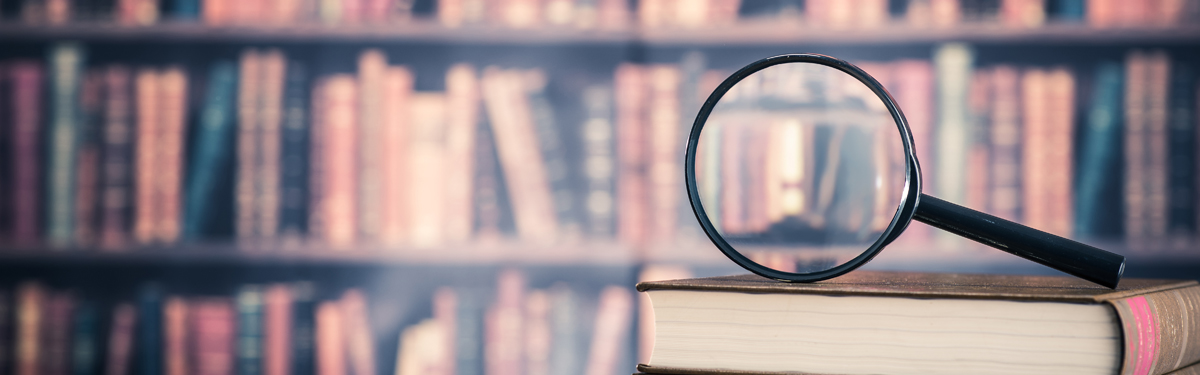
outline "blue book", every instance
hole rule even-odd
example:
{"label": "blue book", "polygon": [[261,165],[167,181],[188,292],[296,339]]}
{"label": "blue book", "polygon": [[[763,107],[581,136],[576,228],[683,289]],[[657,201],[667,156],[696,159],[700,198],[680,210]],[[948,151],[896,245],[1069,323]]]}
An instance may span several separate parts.
{"label": "blue book", "polygon": [[308,74],[303,63],[291,61],[287,63],[284,93],[282,132],[281,137],[281,197],[279,218],[280,233],[284,235],[301,235],[307,232],[309,195],[308,190],[309,178],[309,150],[310,134]]}
{"label": "blue book", "polygon": [[163,358],[163,324],[162,315],[164,294],[161,287],[154,283],[141,285],[138,294],[137,322],[134,343],[134,351],[136,360],[134,368],[136,375],[159,375],[164,373]]}
{"label": "blue book", "polygon": [[81,131],[82,116],[78,100],[80,91],[84,52],[82,46],[76,43],[60,43],[51,47],[48,58],[49,63],[50,117],[48,132],[46,136],[47,163],[46,186],[48,193],[46,197],[46,224],[48,241],[60,245],[70,244],[74,236],[75,209],[75,182],[78,138]]}
{"label": "blue book", "polygon": [[203,236],[209,231],[215,211],[214,203],[221,178],[230,164],[234,131],[234,110],[237,72],[234,63],[227,61],[221,61],[214,64],[210,70],[208,87],[198,129],[196,133],[197,140],[193,147],[187,180],[183,234],[184,238],[193,239]]}
{"label": "blue book", "polygon": [[1085,18],[1085,0],[1054,0],[1053,6],[1056,10],[1055,18],[1061,21],[1072,22],[1083,22]]}
{"label": "blue book", "polygon": [[291,334],[292,344],[291,367],[293,375],[314,375],[316,370],[315,363],[315,314],[316,304],[313,284],[306,282],[299,282],[292,285],[293,311],[292,322],[293,328]]}
{"label": "blue book", "polygon": [[1196,73],[1190,65],[1182,63],[1171,64],[1167,132],[1168,147],[1167,162],[1167,233],[1177,238],[1187,238],[1196,232],[1196,195],[1197,191],[1196,172],[1196,96]]}
{"label": "blue book", "polygon": [[173,6],[172,17],[178,20],[198,20],[200,13],[200,0],[173,0],[171,5]]}
{"label": "blue book", "polygon": [[95,305],[87,301],[83,301],[76,306],[73,312],[73,331],[71,359],[71,371],[73,375],[99,375],[99,324]]}
{"label": "blue book", "polygon": [[1076,212],[1075,219],[1076,237],[1091,237],[1119,232],[1122,227],[1119,201],[1123,201],[1120,188],[1122,179],[1120,174],[1122,155],[1123,65],[1115,62],[1104,62],[1099,65],[1096,71],[1085,124],[1082,129],[1076,184],[1075,202]]}

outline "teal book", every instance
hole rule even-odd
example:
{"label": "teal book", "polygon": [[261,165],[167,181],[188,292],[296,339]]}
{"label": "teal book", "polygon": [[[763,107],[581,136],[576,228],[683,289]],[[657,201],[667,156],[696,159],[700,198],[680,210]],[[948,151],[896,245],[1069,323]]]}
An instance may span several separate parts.
{"label": "teal book", "polygon": [[71,371],[72,375],[99,375],[99,323],[95,305],[88,301],[81,301],[74,309],[72,327]]}
{"label": "teal book", "polygon": [[241,375],[261,375],[263,371],[262,363],[263,359],[263,290],[259,285],[243,285],[239,290],[236,297],[237,315],[238,313],[235,350],[236,364],[236,374]]}
{"label": "teal book", "polygon": [[1112,219],[1124,217],[1121,213],[1112,210],[1120,210],[1121,205],[1112,203],[1123,201],[1120,190],[1121,182],[1122,139],[1123,131],[1123,65],[1116,62],[1104,62],[1097,67],[1084,124],[1081,129],[1079,157],[1075,190],[1075,235],[1085,238],[1120,232],[1123,222]]}
{"label": "teal book", "polygon": [[315,315],[316,303],[313,283],[305,282],[292,283],[293,312],[291,337],[292,341],[291,349],[291,367],[293,375],[312,375],[316,374],[315,359]]}
{"label": "teal book", "polygon": [[[556,114],[546,92],[549,83],[544,79],[532,83],[528,89],[528,97],[532,119],[539,147],[545,163],[547,179],[550,185],[553,203],[559,230],[568,233],[581,231],[578,201],[571,187],[571,168],[568,168],[568,159],[566,146],[562,134],[563,129],[557,125]],[[526,82],[536,81],[531,79]]]}
{"label": "teal book", "polygon": [[45,140],[47,144],[46,187],[48,191],[46,198],[46,234],[49,241],[57,245],[69,245],[74,237],[75,182],[78,139],[82,120],[79,98],[83,63],[85,57],[83,47],[75,43],[60,43],[52,46],[48,54],[49,68],[49,83],[50,115],[48,131]]}
{"label": "teal book", "polygon": [[173,0],[171,4],[172,8],[172,13],[171,11],[172,18],[179,20],[198,20],[200,13],[200,0]]}
{"label": "teal book", "polygon": [[1052,15],[1058,20],[1066,22],[1080,23],[1085,20],[1085,0],[1053,0],[1051,6],[1055,8]]}
{"label": "teal book", "polygon": [[183,233],[184,238],[195,239],[207,234],[217,210],[215,205],[222,178],[231,166],[230,162],[234,132],[234,110],[237,72],[234,63],[227,61],[219,61],[210,68],[209,81],[196,135],[197,139],[192,149],[185,193],[185,213]]}

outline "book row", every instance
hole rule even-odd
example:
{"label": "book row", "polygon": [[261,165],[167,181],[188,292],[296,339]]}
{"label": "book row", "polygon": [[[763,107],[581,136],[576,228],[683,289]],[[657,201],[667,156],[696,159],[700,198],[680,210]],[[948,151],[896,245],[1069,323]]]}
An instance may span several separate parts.
{"label": "book row", "polygon": [[484,25],[524,29],[538,28],[619,29],[630,27],[695,29],[717,27],[734,23],[762,21],[800,24],[838,29],[866,29],[892,24],[906,24],[912,27],[952,27],[961,23],[994,24],[1014,28],[1040,27],[1051,21],[1083,23],[1097,28],[1184,25],[1200,16],[1200,4],[1188,1],[1124,2],[1112,0],[864,0],[844,1],[822,0],[780,0],[758,1],[724,0],[408,0],[274,0],[247,2],[224,0],[22,0],[9,3],[3,11],[30,24],[63,24],[79,21],[100,21],[129,26],[151,25],[163,21],[199,22],[215,26],[240,25],[263,27],[301,24],[398,26],[416,18],[431,18],[448,27]]}
{"label": "book row", "polygon": [[[418,91],[414,69],[389,63],[385,52],[368,48],[358,56],[355,72],[319,72],[273,48],[245,49],[237,60],[215,61],[207,71],[186,71],[180,66],[136,67],[121,63],[89,66],[83,45],[67,43],[51,46],[46,61],[12,60],[0,66],[0,238],[9,246],[51,245],[118,249],[140,245],[233,239],[246,244],[308,241],[337,249],[359,246],[432,247],[505,237],[543,246],[573,239],[614,239],[632,246],[665,244],[699,232],[682,187],[682,147],[702,100],[727,74],[707,66],[703,53],[686,53],[677,64],[617,64],[612,80],[557,76],[540,69],[452,64],[443,72],[442,91]],[[1175,239],[1192,242],[1197,232],[1197,81],[1191,64],[1156,50],[1130,52],[1124,61],[1104,61],[1085,67],[994,65],[976,66],[970,46],[949,44],[939,47],[931,60],[866,61],[860,65],[888,88],[908,118],[928,193],[1061,235],[1084,238]],[[763,222],[738,210],[724,210],[733,216],[718,221]]]}
{"label": "book row", "polygon": [[[545,289],[530,289],[522,270],[502,270],[493,288],[439,287],[432,294],[432,301],[415,303],[430,306],[428,318],[406,323],[395,316],[376,316],[398,312],[386,301],[373,301],[362,289],[322,290],[309,281],[242,285],[230,294],[180,294],[159,283],[143,283],[128,300],[100,300],[71,288],[55,288],[36,281],[24,281],[0,291],[0,372],[21,375],[48,374],[167,374],[312,375],[441,374],[556,374],[561,373],[607,375],[628,372],[633,363],[631,344],[635,301],[631,289],[609,285],[597,293],[558,282]],[[387,298],[413,298],[390,294]],[[376,309],[374,302],[387,306]]]}

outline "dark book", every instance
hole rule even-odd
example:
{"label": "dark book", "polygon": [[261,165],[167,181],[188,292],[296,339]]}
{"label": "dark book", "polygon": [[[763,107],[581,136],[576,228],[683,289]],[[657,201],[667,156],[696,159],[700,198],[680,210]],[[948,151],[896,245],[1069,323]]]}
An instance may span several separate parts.
{"label": "dark book", "polygon": [[1112,219],[1120,217],[1119,206],[1110,204],[1121,200],[1120,186],[1121,182],[1122,128],[1122,104],[1123,82],[1122,65],[1108,61],[1099,65],[1095,71],[1086,119],[1082,128],[1076,184],[1076,197],[1075,234],[1081,237],[1095,237],[1110,233],[1119,233],[1124,222]]}
{"label": "dark book", "polygon": [[102,70],[89,70],[85,75],[80,94],[81,123],[78,143],[75,195],[74,239],[77,244],[90,245],[95,243],[98,231],[98,208],[100,148],[101,132],[103,126],[102,105],[102,92],[104,88],[104,76]]}
{"label": "dark book", "polygon": [[13,358],[14,348],[14,301],[13,296],[10,290],[0,289],[0,374],[5,375],[12,375]]}
{"label": "dark book", "polygon": [[100,334],[100,326],[95,304],[87,300],[78,300],[72,314],[72,325],[70,363],[71,375],[95,375],[100,374]]}
{"label": "dark book", "polygon": [[39,374],[50,375],[68,375],[71,361],[72,312],[74,308],[75,298],[72,293],[64,291],[51,291],[46,300],[46,310],[43,316],[43,356]]}
{"label": "dark book", "polygon": [[41,197],[43,193],[42,184],[42,137],[43,69],[39,63],[32,61],[18,61],[10,64],[7,68],[10,75],[11,105],[12,168],[13,182],[11,195],[4,199],[11,199],[13,223],[12,238],[15,243],[28,244],[38,240],[42,225]]}
{"label": "dark book", "polygon": [[100,241],[102,246],[109,248],[117,248],[124,245],[128,240],[132,227],[133,173],[133,143],[132,73],[128,67],[119,64],[105,68],[104,119],[99,177],[100,191],[99,211]]}
{"label": "dark book", "polygon": [[588,86],[583,92],[582,98],[586,116],[579,132],[582,136],[583,159],[582,161],[586,184],[586,194],[581,200],[586,212],[586,234],[595,238],[611,238],[615,231],[616,200],[615,195],[616,162],[615,147],[615,132],[613,120],[613,93],[610,87],[602,85]]}
{"label": "dark book", "polygon": [[291,340],[291,369],[293,375],[312,375],[316,374],[315,339],[315,319],[316,303],[313,284],[305,282],[299,282],[292,285],[291,290],[293,300]]}
{"label": "dark book", "polygon": [[525,81],[528,97],[529,108],[537,140],[545,166],[546,176],[551,189],[551,196],[558,225],[559,235],[577,235],[580,230],[578,200],[570,187],[573,169],[568,167],[567,153],[561,128],[557,125],[556,113],[548,95],[548,77],[542,70],[534,70],[526,74]]}
{"label": "dark book", "polygon": [[1196,161],[1196,92],[1197,88],[1196,73],[1190,65],[1180,63],[1172,65],[1170,87],[1168,95],[1167,154],[1167,233],[1170,238],[1185,242],[1196,233]]}
{"label": "dark book", "polygon": [[783,283],[752,275],[729,276],[639,283],[637,289],[650,295],[656,319],[655,347],[649,363],[638,365],[639,372],[668,374],[741,373],[924,373],[933,370],[955,372],[1065,373],[1072,372],[1161,374],[1200,360],[1194,337],[1200,332],[1193,309],[1200,304],[1200,283],[1190,280],[1124,279],[1115,291],[1072,277],[883,272],[859,271],[831,280],[814,283]]}
{"label": "dark book", "polygon": [[79,89],[81,85],[84,53],[82,45],[71,43],[63,43],[52,46],[48,58],[49,63],[50,115],[46,140],[47,151],[46,186],[48,194],[46,212],[47,237],[50,242],[60,245],[72,243],[74,235],[75,174],[81,118],[79,103]]}
{"label": "dark book", "polygon": [[135,334],[132,347],[135,362],[132,369],[138,375],[158,375],[164,373],[163,357],[163,303],[164,295],[161,286],[152,283],[142,285],[138,292]]}
{"label": "dark book", "polygon": [[[13,210],[14,202],[12,198],[15,177],[13,173],[15,160],[13,150],[14,146],[13,129],[13,88],[11,84],[12,80],[6,65],[0,62],[0,240],[12,241],[12,232],[15,219]],[[0,368],[4,365],[0,362]]]}
{"label": "dark book", "polygon": [[485,301],[491,296],[489,292],[479,289],[459,288],[454,290],[457,297],[456,304],[454,334],[454,368],[456,374],[467,375],[481,375],[485,373],[483,366],[484,362],[484,314],[487,302]]}
{"label": "dark book", "polygon": [[309,81],[307,69],[301,62],[289,61],[287,65],[284,93],[281,154],[281,183],[279,224],[281,234],[286,236],[307,234],[309,165],[308,152],[310,126],[308,113],[309,107]]}
{"label": "dark book", "polygon": [[214,64],[210,69],[208,86],[203,109],[200,115],[195,144],[191,156],[186,188],[185,215],[183,231],[184,238],[195,239],[211,233],[218,210],[218,190],[227,184],[222,184],[227,176],[231,162],[234,127],[234,107],[237,70],[232,62],[222,61]]}

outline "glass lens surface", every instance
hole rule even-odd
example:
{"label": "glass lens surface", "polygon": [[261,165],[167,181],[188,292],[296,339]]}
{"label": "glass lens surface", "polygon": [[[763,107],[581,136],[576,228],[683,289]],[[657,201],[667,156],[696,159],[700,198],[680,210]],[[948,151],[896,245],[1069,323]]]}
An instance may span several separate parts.
{"label": "glass lens surface", "polygon": [[759,264],[782,272],[807,273],[826,271],[850,261],[867,251],[884,234],[902,203],[906,161],[901,133],[883,102],[864,84],[838,69],[811,63],[786,63],[768,67],[741,80],[720,98],[703,127],[699,138],[694,165],[698,198],[716,232],[739,253]]}

